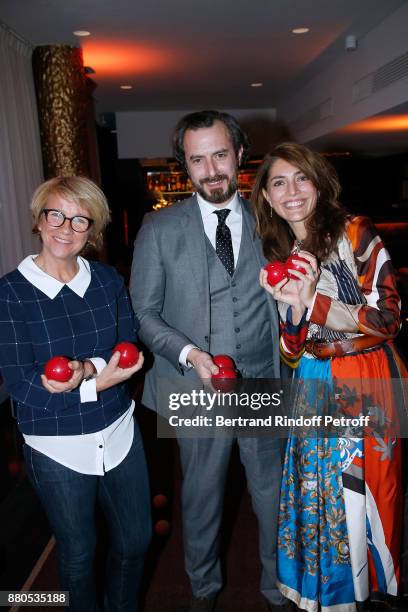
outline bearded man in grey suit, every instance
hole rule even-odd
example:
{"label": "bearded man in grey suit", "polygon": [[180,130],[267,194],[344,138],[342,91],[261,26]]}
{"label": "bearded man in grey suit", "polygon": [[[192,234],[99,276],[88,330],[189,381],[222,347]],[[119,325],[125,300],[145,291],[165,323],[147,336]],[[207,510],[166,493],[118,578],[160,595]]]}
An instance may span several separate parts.
{"label": "bearded man in grey suit", "polygon": [[[164,210],[147,214],[136,238],[130,288],[134,309],[140,321],[140,338],[154,354],[154,366],[146,375],[143,402],[148,408],[157,409],[157,383],[160,378],[190,377],[207,382],[218,369],[210,356],[221,353],[232,356],[244,378],[279,378],[278,321],[275,303],[258,284],[259,269],[265,264],[259,240],[254,239],[254,223],[248,203],[237,193],[237,170],[248,149],[248,140],[232,115],[216,111],[203,111],[185,115],[176,126],[173,142],[175,156],[188,173],[197,193],[193,196]],[[215,598],[222,586],[219,544],[225,482],[233,439],[218,437],[209,438],[178,438],[183,476],[182,501],[185,566],[194,592],[189,612],[213,611]],[[259,547],[262,566],[261,590],[271,610],[288,611],[289,605],[276,587],[276,538],[281,469],[280,441],[274,438],[241,438],[237,441],[259,527]]]}

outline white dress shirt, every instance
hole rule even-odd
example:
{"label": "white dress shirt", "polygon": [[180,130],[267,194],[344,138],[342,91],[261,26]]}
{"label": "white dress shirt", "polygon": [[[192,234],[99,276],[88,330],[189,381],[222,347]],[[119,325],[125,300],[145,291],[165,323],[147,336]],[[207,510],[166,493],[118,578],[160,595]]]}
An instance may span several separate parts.
{"label": "white dress shirt", "polygon": [[[134,423],[133,419],[134,401],[128,410],[113,423],[101,431],[89,434],[61,436],[40,436],[23,434],[26,444],[68,468],[84,474],[101,475],[119,465],[126,456],[132,444],[134,432]],[[36,255],[30,255],[23,260],[18,267],[21,274],[31,283],[51,299],[55,298],[64,286],[64,284],[46,273],[35,264]],[[89,263],[84,259],[78,256],[77,261],[79,268],[78,272],[72,280],[66,285],[82,299],[91,281]],[[83,381],[80,386],[80,396],[81,402],[97,401],[96,383],[94,379],[89,381]],[[90,358],[99,374],[106,365],[106,361],[102,358]]]}
{"label": "white dress shirt", "polygon": [[[207,201],[199,194],[196,195],[203,223],[205,233],[215,250],[216,248],[216,231],[218,223],[218,218],[214,211],[228,209],[232,212],[227,216],[225,223],[230,228],[234,258],[234,266],[236,267],[239,255],[242,233],[242,211],[237,192],[236,192],[232,200],[226,206],[221,208],[212,204]],[[185,367],[192,367],[186,361],[189,351],[193,348],[197,348],[194,344],[189,344],[182,348],[179,358],[179,363]]]}
{"label": "white dress shirt", "polygon": [[197,193],[197,199],[204,226],[204,230],[214,249],[216,248],[216,231],[218,223],[218,217],[214,212],[218,210],[231,210],[230,214],[227,217],[225,223],[230,228],[234,258],[234,264],[236,268],[238,259],[242,233],[242,212],[237,192],[234,197],[226,206],[221,208],[208,202]]}

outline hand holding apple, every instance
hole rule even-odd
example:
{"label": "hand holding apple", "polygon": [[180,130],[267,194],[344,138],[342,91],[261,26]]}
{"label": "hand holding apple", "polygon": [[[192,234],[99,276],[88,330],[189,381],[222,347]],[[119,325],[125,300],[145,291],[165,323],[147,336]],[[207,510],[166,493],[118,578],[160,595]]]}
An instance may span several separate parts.
{"label": "hand holding apple", "polygon": [[276,300],[290,305],[296,307],[300,305],[297,284],[293,281],[289,279],[286,266],[286,262],[275,261],[268,264],[260,270],[259,281],[261,286]]}
{"label": "hand holding apple", "polygon": [[67,382],[72,376],[73,372],[69,365],[70,360],[64,356],[55,356],[46,362],[44,369],[44,373],[47,379],[62,382]]}
{"label": "hand holding apple", "polygon": [[123,383],[142,368],[144,361],[144,357],[142,351],[139,352],[137,361],[133,366],[122,368],[119,364],[121,356],[120,352],[116,350],[105,367],[101,371],[95,379],[97,392],[99,392],[116,385]]}
{"label": "hand holding apple", "polygon": [[233,391],[235,387],[235,382],[237,378],[237,372],[233,369],[220,367],[218,374],[213,374],[211,379],[213,387],[217,390],[226,393]]}
{"label": "hand holding apple", "polygon": [[264,268],[267,273],[267,281],[269,285],[273,287],[283,280],[287,278],[287,272],[285,263],[277,260],[267,264]]}
{"label": "hand holding apple", "polygon": [[126,368],[133,367],[137,363],[139,356],[139,351],[137,347],[133,343],[127,342],[121,342],[114,347],[113,352],[119,351],[121,355],[118,363],[119,367],[124,369]]}
{"label": "hand holding apple", "polygon": [[291,254],[285,262],[276,261],[268,263],[260,272],[260,285],[273,296],[274,299],[292,306],[292,314],[295,320],[300,319],[305,309],[310,303],[315,290],[317,276],[317,263],[315,257],[305,251]]}
{"label": "hand holding apple", "polygon": [[220,368],[226,368],[230,369],[235,370],[235,365],[233,359],[229,356],[225,354],[218,354],[213,357],[213,362]]}
{"label": "hand holding apple", "polygon": [[294,280],[300,280],[296,276],[291,273],[290,270],[295,270],[303,274],[307,274],[307,270],[297,262],[299,261],[308,264],[308,260],[296,254],[293,254],[288,257],[286,261],[282,262],[278,260],[268,263],[265,267],[267,274],[267,282],[273,287],[283,280],[288,278]]}
{"label": "hand holding apple", "polygon": [[210,381],[212,375],[218,371],[218,366],[213,362],[213,358],[210,354],[195,347],[188,352],[186,359],[186,362],[192,365],[196,371],[197,374],[203,383],[204,385],[208,385],[209,379]]}
{"label": "hand holding apple", "polygon": [[46,363],[44,368],[44,372],[41,376],[41,380],[44,387],[51,393],[56,393],[69,392],[78,387],[83,380],[84,374],[84,362],[77,360],[70,360],[63,356],[55,356]]}
{"label": "hand holding apple", "polygon": [[299,263],[294,263],[298,261],[308,264],[309,263],[307,259],[298,255],[298,254],[294,253],[288,257],[285,263],[286,271],[289,278],[293,280],[300,280],[296,276],[291,273],[290,270],[295,270],[299,272],[304,275],[308,274],[307,273],[307,269]]}

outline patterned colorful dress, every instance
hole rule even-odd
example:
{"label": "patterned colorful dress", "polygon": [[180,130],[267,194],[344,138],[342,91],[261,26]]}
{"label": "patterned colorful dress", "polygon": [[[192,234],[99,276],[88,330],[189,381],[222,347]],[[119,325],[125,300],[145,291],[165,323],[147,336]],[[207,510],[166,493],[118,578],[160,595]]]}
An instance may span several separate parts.
{"label": "patterned colorful dress", "polygon": [[[278,535],[278,576],[280,591],[302,609],[312,612],[355,612],[364,601],[395,601],[398,592],[402,505],[401,480],[401,445],[397,435],[367,435],[350,432],[332,437],[290,435],[287,446],[282,483]],[[363,414],[369,405],[373,420],[396,423],[395,402],[389,386],[382,381],[406,377],[406,371],[390,340],[398,333],[400,305],[389,255],[368,219],[356,216],[350,220],[335,252],[323,264],[309,320],[305,317],[297,327],[292,324],[290,307],[279,305],[282,322],[281,351],[282,360],[293,368],[300,387],[293,409],[296,416],[318,412],[327,398],[321,395],[312,381],[326,381],[328,387],[352,415]],[[324,339],[330,341],[363,335],[374,335],[386,342],[361,352],[325,360],[317,359],[305,351],[305,339]],[[368,383],[360,394],[353,389],[352,380],[364,380]]]}

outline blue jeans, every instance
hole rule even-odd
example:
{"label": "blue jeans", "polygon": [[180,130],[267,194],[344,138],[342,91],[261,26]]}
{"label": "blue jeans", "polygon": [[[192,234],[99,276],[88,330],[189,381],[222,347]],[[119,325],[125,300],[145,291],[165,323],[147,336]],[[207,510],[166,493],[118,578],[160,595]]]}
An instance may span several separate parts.
{"label": "blue jeans", "polygon": [[70,609],[74,612],[92,612],[97,609],[93,565],[96,540],[95,509],[99,500],[110,529],[111,543],[107,564],[105,587],[105,611],[110,612],[135,612],[144,563],[144,557],[151,537],[150,494],[143,445],[137,424],[135,424],[134,440],[128,454],[117,467],[100,476],[81,474],[62,465],[26,445],[24,451],[29,478],[41,500],[56,539],[61,590],[70,591]]}

